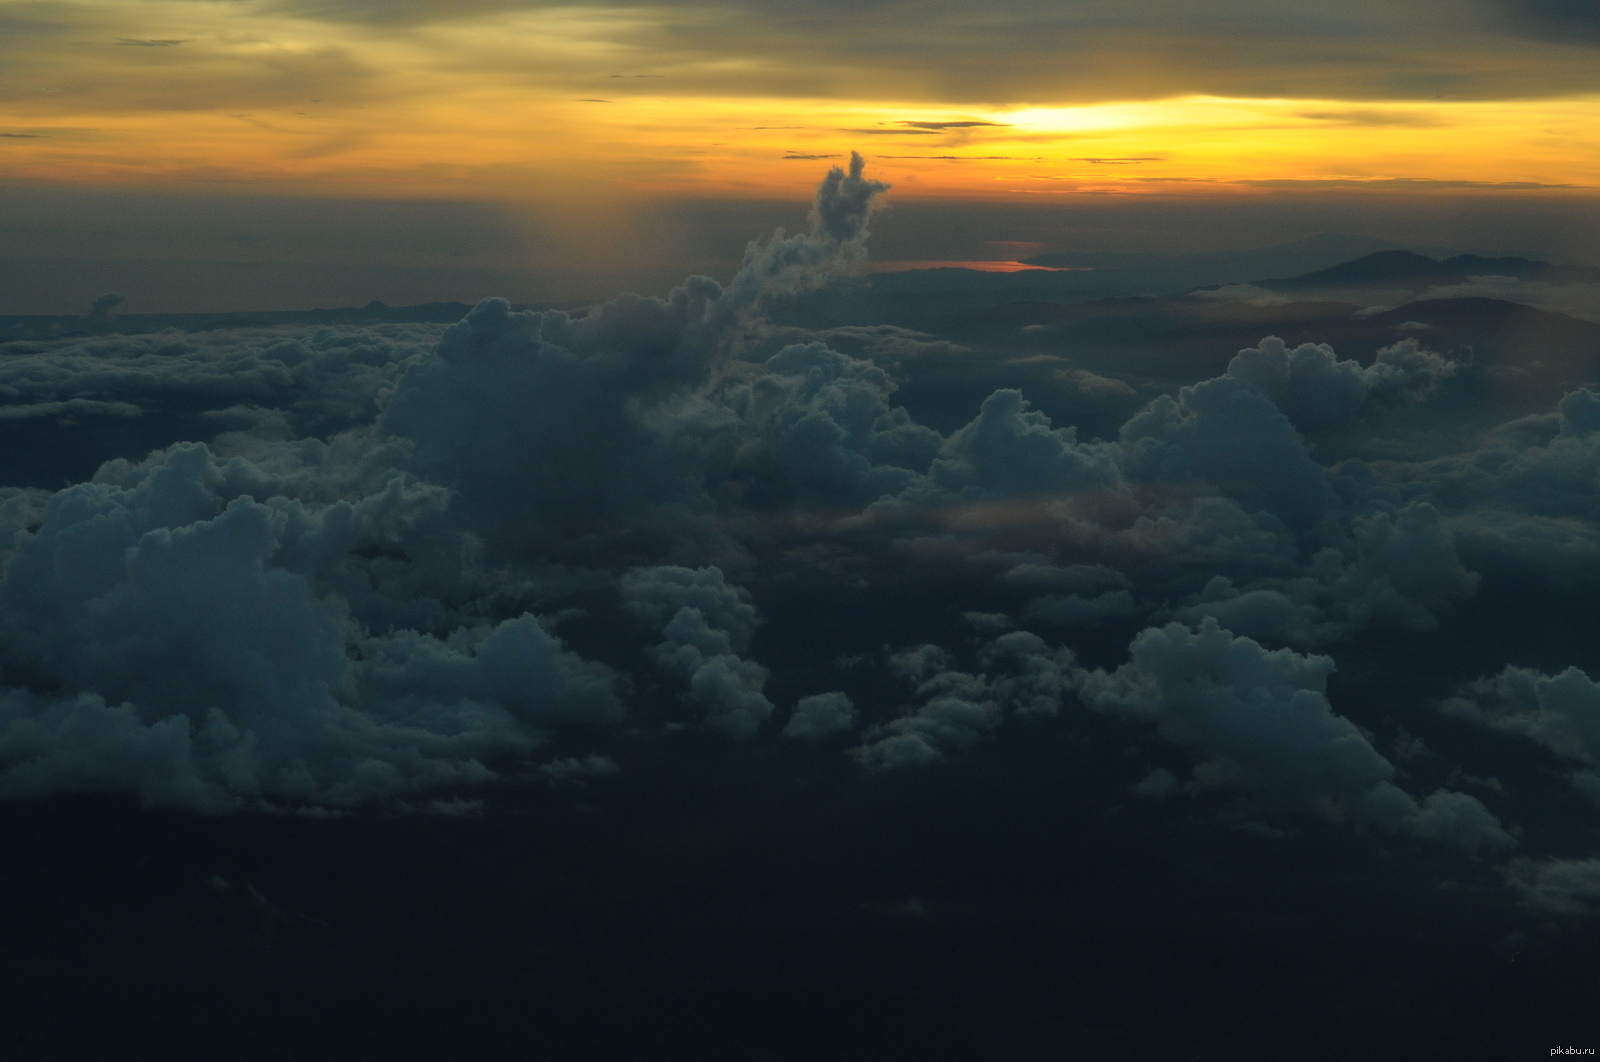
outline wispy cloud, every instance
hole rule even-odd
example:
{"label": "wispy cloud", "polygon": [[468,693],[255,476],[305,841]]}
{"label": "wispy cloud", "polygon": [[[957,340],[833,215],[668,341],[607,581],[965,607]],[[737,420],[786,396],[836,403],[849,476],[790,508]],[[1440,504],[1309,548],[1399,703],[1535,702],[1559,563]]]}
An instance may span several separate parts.
{"label": "wispy cloud", "polygon": [[1003,123],[974,120],[959,120],[957,121],[903,121],[898,124],[912,128],[939,131],[950,129],[961,129],[979,127],[1005,127]]}
{"label": "wispy cloud", "polygon": [[1434,127],[1443,124],[1438,116],[1411,111],[1389,110],[1366,108],[1332,109],[1308,110],[1299,112],[1300,117],[1313,120],[1345,125],[1368,126],[1393,126]]}
{"label": "wispy cloud", "polygon": [[908,159],[960,161],[1010,161],[1014,160],[1033,161],[1044,161],[1036,157],[1024,157],[1004,155],[987,155],[983,156],[961,155],[880,155],[875,157],[890,159]]}

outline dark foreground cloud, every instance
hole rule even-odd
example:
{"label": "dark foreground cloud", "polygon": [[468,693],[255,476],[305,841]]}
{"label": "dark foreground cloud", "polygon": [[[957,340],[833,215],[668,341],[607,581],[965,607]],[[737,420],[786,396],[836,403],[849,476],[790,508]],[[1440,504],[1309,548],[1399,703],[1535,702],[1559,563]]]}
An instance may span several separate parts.
{"label": "dark foreground cloud", "polygon": [[[1313,827],[1416,849],[1490,875],[1502,896],[1542,910],[1582,914],[1592,902],[1592,847],[1566,818],[1594,811],[1599,667],[1560,617],[1584,614],[1600,548],[1600,406],[1592,366],[1566,360],[1555,400],[1500,420],[1481,388],[1496,368],[1468,347],[1429,348],[1427,329],[1395,329],[1362,350],[1265,335],[1183,363],[1210,367],[1182,378],[1147,361],[1085,358],[1024,323],[1039,305],[1013,305],[957,341],[871,319],[806,323],[807,306],[843,304],[884,189],[855,157],[821,182],[808,231],[751,244],[730,283],[692,276],[663,297],[625,296],[581,310],[521,310],[489,297],[454,324],[292,325],[9,342],[0,369],[0,424],[25,443],[0,498],[0,796],[115,794],[182,811],[481,812],[518,787],[578,793],[666,769],[681,747],[739,764],[778,755],[841,786],[917,785],[1054,743],[1079,741],[1128,770],[1095,786],[1103,803],[1143,796],[1155,815],[1215,814],[1266,840]],[[1558,588],[1531,642],[1507,634],[1530,578]],[[1219,295],[1205,313],[1280,312]],[[1559,788],[1524,762],[1530,751],[1553,758]],[[947,372],[960,401],[929,398],[935,373]],[[52,438],[83,450],[44,462]]]}

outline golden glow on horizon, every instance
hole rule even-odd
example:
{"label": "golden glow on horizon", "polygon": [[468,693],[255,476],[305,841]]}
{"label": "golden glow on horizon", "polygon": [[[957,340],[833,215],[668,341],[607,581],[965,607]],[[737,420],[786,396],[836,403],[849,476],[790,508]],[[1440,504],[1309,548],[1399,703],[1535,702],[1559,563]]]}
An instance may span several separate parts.
{"label": "golden glow on horizon", "polygon": [[[296,109],[57,114],[47,123],[0,111],[7,172],[13,179],[97,183],[241,182],[350,193],[515,198],[529,180],[574,190],[589,181],[630,193],[790,196],[814,186],[819,167],[859,150],[901,195],[986,198],[1089,191],[1135,193],[1193,183],[1247,187],[1276,182],[1447,182],[1483,186],[1593,189],[1600,150],[1600,99],[1353,106],[1339,101],[1190,99],[1006,111],[849,102],[643,96],[604,102],[481,89],[447,96],[346,108],[307,100]],[[987,122],[991,125],[921,129],[944,122]]]}
{"label": "golden glow on horizon", "polygon": [[[365,31],[354,44],[340,29],[282,15],[158,1],[141,7],[140,22],[101,19],[91,36],[24,63],[0,101],[0,169],[9,179],[90,184],[208,184],[320,194],[522,200],[653,195],[788,198],[810,194],[821,168],[859,150],[899,197],[1033,198],[1071,193],[1131,194],[1247,190],[1288,182],[1410,188],[1427,181],[1468,188],[1594,191],[1600,150],[1600,96],[1502,100],[1371,101],[1186,97],[1150,101],[1016,107],[673,91],[674,78],[629,73],[647,57],[625,42],[644,14],[567,8],[401,32]],[[702,85],[738,59],[700,59],[694,70]],[[127,4],[76,7],[123,17]]]}

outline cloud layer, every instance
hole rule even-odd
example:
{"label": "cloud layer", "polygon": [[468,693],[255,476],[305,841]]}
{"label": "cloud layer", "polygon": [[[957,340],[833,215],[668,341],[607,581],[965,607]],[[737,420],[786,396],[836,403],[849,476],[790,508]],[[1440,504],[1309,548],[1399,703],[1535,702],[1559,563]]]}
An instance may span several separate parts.
{"label": "cloud layer", "polygon": [[[315,813],[492,799],[496,785],[596,786],[688,740],[730,757],[780,755],[845,771],[862,786],[953,770],[1091,726],[1109,759],[1131,754],[1126,791],[1256,821],[1312,824],[1495,863],[1510,894],[1550,910],[1586,910],[1590,852],[1529,839],[1547,801],[1600,795],[1597,665],[1583,657],[1543,671],[1518,662],[1498,618],[1517,610],[1520,580],[1589,586],[1600,549],[1600,397],[1575,386],[1551,408],[1477,432],[1429,433],[1428,422],[1477,402],[1474,354],[1399,337],[1354,356],[1269,335],[1171,388],[1052,353],[1053,404],[1080,402],[1100,427],[1066,422],[994,377],[1015,365],[976,349],[885,324],[809,328],[793,322],[861,262],[882,185],[856,156],[821,182],[808,231],[752,243],[729,284],[693,276],[663,297],[626,296],[582,310],[519,310],[490,297],[452,326],[292,327],[64,338],[9,344],[0,371],[0,422],[81,442],[86,471],[69,485],[16,475],[0,495],[0,794],[21,799],[95,791],[203,813],[273,809]],[[1484,762],[1507,777],[1529,747],[1554,758],[1564,793],[1463,781]],[[1391,646],[1438,646],[1442,634],[1476,647],[1408,671],[1384,659]],[[929,400],[920,365],[952,366],[961,400]],[[1460,760],[1424,768],[1399,720]],[[1073,372],[1118,384],[1085,390]]]}

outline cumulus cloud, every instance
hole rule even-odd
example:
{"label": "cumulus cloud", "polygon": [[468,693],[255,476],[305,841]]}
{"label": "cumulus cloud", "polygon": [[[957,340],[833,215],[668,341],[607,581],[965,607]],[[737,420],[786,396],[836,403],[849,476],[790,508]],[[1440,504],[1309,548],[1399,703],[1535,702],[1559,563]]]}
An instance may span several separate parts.
{"label": "cumulus cloud", "polygon": [[1565,758],[1592,765],[1600,760],[1600,686],[1574,666],[1553,677],[1519,667],[1508,667],[1497,676],[1472,681],[1442,706],[1443,711],[1495,729],[1525,737]]}
{"label": "cumulus cloud", "polygon": [[854,729],[858,714],[847,694],[835,691],[801,698],[782,732],[784,736],[792,739],[812,741]]}
{"label": "cumulus cloud", "polygon": [[687,680],[689,696],[706,709],[706,724],[738,738],[752,737],[775,708],[762,692],[769,673],[764,667],[738,655],[746,649],[758,620],[745,591],[727,584],[720,568],[708,567],[696,570],[675,566],[633,570],[622,579],[621,590],[625,609],[661,625],[664,639],[652,652],[660,667]]}
{"label": "cumulus cloud", "polygon": [[127,302],[126,296],[114,292],[100,295],[91,301],[90,311],[87,315],[91,321],[104,323],[110,321],[114,315],[114,311]]}
{"label": "cumulus cloud", "polygon": [[1078,443],[1074,427],[1055,428],[1043,413],[1030,409],[1020,391],[1002,388],[985,399],[975,419],[949,437],[939,457],[932,465],[930,478],[946,497],[980,499],[1056,494],[1115,487],[1122,478],[1109,446]]}
{"label": "cumulus cloud", "polygon": [[233,409],[276,411],[292,436],[321,435],[372,420],[381,393],[392,386],[409,360],[428,356],[441,330],[431,325],[387,325],[356,328],[315,327],[224,329],[194,334],[104,335],[8,344],[0,366],[0,400],[12,416],[57,416],[60,411],[128,416],[128,406],[144,412],[195,412]]}
{"label": "cumulus cloud", "polygon": [[1008,711],[1021,716],[1047,717],[1057,713],[1068,690],[1076,656],[1066,647],[1051,648],[1043,639],[1027,631],[1011,631],[988,642],[978,655],[979,670],[959,670],[948,650],[929,644],[896,653],[889,660],[890,669],[914,688],[915,705],[896,718],[869,728],[849,754],[866,769],[879,770],[931,764],[944,759],[949,752],[967,749],[1002,724]]}
{"label": "cumulus cloud", "polygon": [[1318,551],[1300,574],[1288,579],[1262,579],[1243,589],[1221,574],[1208,581],[1195,602],[1179,610],[1179,615],[1193,622],[1210,616],[1236,632],[1290,643],[1310,645],[1349,636],[1354,631],[1374,625],[1424,630],[1437,628],[1437,614],[1474,595],[1480,576],[1465,569],[1458,555],[1454,537],[1433,505],[1413,502],[1394,512],[1381,511],[1352,519],[1347,541]]}
{"label": "cumulus cloud", "polygon": [[1338,359],[1333,349],[1325,344],[1305,343],[1290,350],[1281,339],[1270,335],[1258,347],[1241,350],[1229,364],[1227,374],[1268,396],[1302,432],[1338,428],[1350,422],[1370,399],[1419,399],[1432,391],[1440,381],[1456,374],[1456,364],[1419,346],[1413,338],[1379,350],[1372,366],[1363,367],[1355,361]]}
{"label": "cumulus cloud", "polygon": [[[362,544],[405,532],[403,488],[318,508],[279,495],[260,502],[236,486],[251,470],[241,461],[219,469],[204,446],[180,446],[128,473],[123,483],[91,482],[59,492],[46,504],[37,530],[20,532],[0,583],[0,674],[10,687],[0,721],[0,762],[7,793],[34,796],[82,790],[133,790],[146,802],[214,811],[262,803],[340,806],[439,785],[483,782],[494,776],[484,759],[531,750],[556,723],[614,721],[621,711],[606,670],[573,657],[532,615],[456,631],[447,642],[409,629],[371,635],[353,621],[351,599],[329,589],[354,574],[348,565]],[[428,506],[425,492],[409,501]]]}
{"label": "cumulus cloud", "polygon": [[[505,300],[487,299],[456,326],[226,330],[203,335],[97,336],[11,346],[0,380],[8,420],[186,411],[209,418],[230,461],[203,445],[181,444],[142,461],[112,460],[94,480],[53,495],[9,488],[3,501],[9,556],[0,586],[6,791],[18,796],[90,789],[137,792],[146,802],[213,810],[264,804],[336,806],[495,777],[486,762],[529,753],[556,726],[617,722],[622,712],[616,675],[571,653],[539,617],[514,603],[542,593],[523,565],[572,541],[667,529],[639,550],[670,555],[674,535],[699,543],[716,535],[694,524],[735,472],[789,481],[784,498],[854,499],[900,488],[931,460],[939,437],[884,404],[894,386],[879,368],[813,344],[779,352],[760,372],[734,362],[749,322],[767,298],[802,290],[859,262],[880,183],[866,178],[860,157],[822,182],[810,232],[754,244],[729,288],[695,277],[661,300],[628,295],[583,313],[513,313]],[[655,662],[684,680],[712,726],[748,737],[770,713],[763,666],[743,658],[756,613],[718,568],[636,568],[619,584],[625,609],[660,624]],[[828,698],[804,702],[814,730],[834,725],[843,709]],[[479,560],[481,540],[522,573],[512,580]],[[95,305],[104,316],[120,301],[107,296]]]}
{"label": "cumulus cloud", "polygon": [[1431,459],[1386,462],[1374,469],[1398,495],[1429,503],[1447,516],[1448,527],[1464,556],[1515,567],[1533,576],[1564,581],[1587,580],[1600,553],[1600,507],[1592,484],[1600,463],[1600,435],[1595,432],[1600,401],[1587,388],[1565,395],[1553,413],[1524,417],[1485,435],[1477,447]]}
{"label": "cumulus cloud", "polygon": [[[482,786],[502,777],[569,787],[616,771],[607,743],[634,699],[665,687],[702,725],[748,742],[784,739],[877,771],[960,761],[1007,729],[1067,732],[1081,706],[1150,724],[1198,760],[1186,777],[1158,768],[1133,789],[1155,799],[1212,788],[1244,789],[1262,804],[1483,854],[1509,849],[1511,832],[1473,795],[1412,787],[1327,697],[1333,658],[1357,639],[1427,632],[1490,583],[1479,562],[1517,550],[1573,573],[1600,555],[1600,398],[1587,391],[1445,454],[1435,438],[1412,440],[1419,460],[1323,465],[1312,443],[1356,446],[1398,424],[1375,411],[1428,399],[1459,367],[1410,340],[1380,351],[1369,365],[1271,337],[1239,352],[1221,375],[1173,388],[1117,424],[1076,416],[1151,389],[1100,362],[1048,376],[1036,406],[986,348],[882,323],[803,328],[792,300],[858,266],[882,186],[855,156],[821,183],[808,231],[753,243],[729,284],[691,277],[662,297],[625,296],[585,309],[525,312],[486,298],[456,324],[222,329],[189,334],[71,336],[9,344],[0,365],[0,424],[8,431],[64,431],[74,420],[169,435],[112,452],[92,477],[61,490],[0,487],[0,796],[106,792],[203,812],[272,807],[327,814],[368,803],[443,814],[481,810]],[[1579,671],[1551,677],[1513,670],[1464,689],[1458,714],[1541,743],[1568,760],[1575,789],[1600,793],[1581,707],[1596,685]],[[818,660],[804,637],[774,647],[771,632],[828,629]],[[1530,869],[1516,879],[1542,895],[1562,892]],[[773,703],[809,690],[779,723]]]}
{"label": "cumulus cloud", "polygon": [[[726,288],[706,277],[692,277],[663,298],[626,295],[580,314],[512,310],[506,299],[487,299],[443,335],[436,356],[407,367],[385,407],[380,426],[415,443],[410,467],[453,488],[466,517],[492,540],[526,548],[550,548],[554,542],[620,529],[661,528],[672,534],[713,506],[707,481],[734,459],[738,446],[738,418],[728,407],[705,396],[730,368],[751,317],[771,298],[806,290],[862,260],[870,212],[886,185],[863,176],[863,159],[853,154],[849,171],[831,169],[813,203],[811,232],[750,244],[742,267]],[[827,446],[828,425],[817,419],[792,425],[795,446]],[[508,477],[520,485],[514,492],[502,489]]]}
{"label": "cumulus cloud", "polygon": [[1330,657],[1299,654],[1287,649],[1269,650],[1208,620],[1196,629],[1177,624],[1143,630],[1129,646],[1130,661],[1113,671],[1080,671],[1075,678],[1084,702],[1098,711],[1153,723],[1167,740],[1194,748],[1203,758],[1195,773],[1196,786],[1240,784],[1281,805],[1453,845],[1470,851],[1506,849],[1515,843],[1496,818],[1473,797],[1441,789],[1420,802],[1393,784],[1394,769],[1351,721],[1335,713],[1326,696],[1326,682],[1335,665]]}
{"label": "cumulus cloud", "polygon": [[1600,773],[1593,769],[1600,761],[1600,686],[1581,670],[1573,666],[1554,676],[1510,665],[1497,675],[1469,682],[1441,705],[1442,712],[1498,731],[1528,739],[1580,768],[1568,774],[1569,783],[1580,793],[1600,805]]}
{"label": "cumulus cloud", "polygon": [[610,757],[601,755],[590,755],[582,758],[570,757],[556,759],[540,765],[538,769],[538,775],[554,785],[575,785],[594,779],[620,774],[622,769]]}
{"label": "cumulus cloud", "polygon": [[1595,524],[1600,508],[1591,486],[1600,446],[1600,398],[1586,388],[1565,395],[1558,404],[1553,417],[1529,418],[1513,426],[1531,430],[1498,432],[1487,437],[1482,448],[1409,464],[1392,463],[1384,469],[1406,493],[1440,506],[1463,512],[1490,510],[1531,516],[1580,518],[1587,524]]}
{"label": "cumulus cloud", "polygon": [[746,505],[804,505],[834,508],[862,505],[909,489],[929,467],[944,440],[935,431],[914,423],[904,409],[889,404],[895,385],[884,370],[871,362],[855,359],[817,342],[787,346],[764,362],[762,373],[729,385],[722,400],[738,420],[738,445],[728,473]]}
{"label": "cumulus cloud", "polygon": [[944,758],[947,749],[966,749],[1000,724],[1003,715],[1000,699],[984,675],[954,670],[948,654],[938,646],[926,645],[894,655],[890,662],[891,668],[905,679],[915,683],[916,695],[923,703],[898,718],[867,730],[864,743],[850,750],[850,755],[865,768],[882,770],[935,763]]}
{"label": "cumulus cloud", "polygon": [[1600,909],[1600,858],[1579,859],[1515,860],[1506,868],[1506,880],[1522,904],[1547,913],[1565,916],[1587,916]]}
{"label": "cumulus cloud", "polygon": [[1176,399],[1163,395],[1121,427],[1121,440],[1127,455],[1124,462],[1131,478],[1149,482],[1203,486],[1249,507],[1272,512],[1293,527],[1314,523],[1335,505],[1336,498],[1324,470],[1312,459],[1304,441],[1286,415],[1257,388],[1232,376],[1222,376],[1182,389]]}

